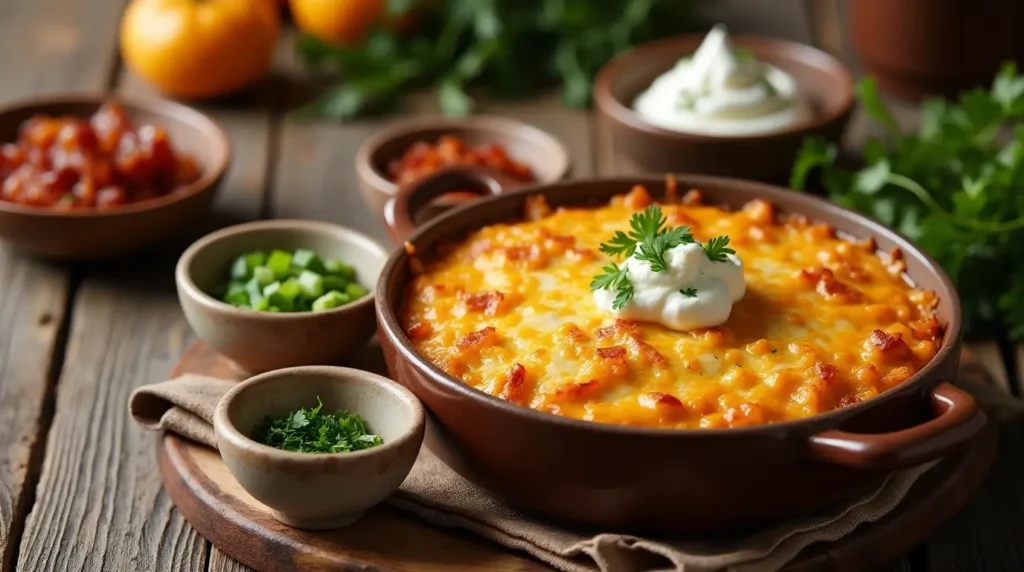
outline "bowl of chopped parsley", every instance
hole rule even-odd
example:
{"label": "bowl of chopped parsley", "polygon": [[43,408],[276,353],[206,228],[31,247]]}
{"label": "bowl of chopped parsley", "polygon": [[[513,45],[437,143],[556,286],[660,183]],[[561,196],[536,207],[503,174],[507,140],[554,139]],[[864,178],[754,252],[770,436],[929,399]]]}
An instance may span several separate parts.
{"label": "bowl of chopped parsley", "polygon": [[246,371],[254,374],[287,367],[339,363],[363,347],[376,330],[373,290],[388,253],[375,240],[353,230],[326,222],[303,220],[267,220],[240,224],[213,232],[193,243],[179,258],[175,276],[179,300],[187,320],[197,336]]}
{"label": "bowl of chopped parsley", "polygon": [[305,366],[277,370],[252,377],[231,389],[220,401],[214,415],[214,428],[221,456],[236,480],[249,494],[269,508],[276,519],[293,527],[315,530],[330,529],[351,524],[399,488],[413,466],[423,440],[425,425],[425,409],[411,392],[395,382],[367,371],[331,366]]}

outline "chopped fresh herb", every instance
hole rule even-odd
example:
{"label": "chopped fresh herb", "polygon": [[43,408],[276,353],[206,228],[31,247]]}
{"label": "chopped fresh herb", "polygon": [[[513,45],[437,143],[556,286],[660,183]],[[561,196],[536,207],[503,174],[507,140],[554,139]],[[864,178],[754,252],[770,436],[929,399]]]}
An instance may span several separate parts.
{"label": "chopped fresh herb", "polygon": [[611,263],[602,268],[605,273],[595,276],[590,285],[592,291],[600,289],[607,289],[615,291],[617,295],[613,303],[612,307],[617,310],[623,308],[633,296],[634,290],[632,283],[629,281],[626,268],[621,268],[613,263]]}
{"label": "chopped fresh herb", "polygon": [[709,259],[714,262],[723,262],[728,261],[727,254],[735,254],[735,250],[727,247],[730,240],[728,236],[723,236],[725,235],[712,238],[703,247]]}
{"label": "chopped fresh herb", "polygon": [[897,229],[937,260],[953,280],[962,301],[966,335],[972,338],[998,337],[1005,332],[1012,340],[1024,340],[1024,257],[1020,257],[1019,246],[1024,240],[1024,202],[1020,191],[1024,184],[1024,81],[1014,63],[1005,63],[988,90],[980,87],[963,92],[956,101],[936,97],[923,103],[919,125],[915,131],[904,132],[879,96],[875,81],[869,77],[859,83],[855,93],[866,111],[885,130],[886,138],[869,140],[862,151],[863,167],[853,170],[840,165],[838,147],[820,138],[806,139],[791,171],[791,187],[804,190],[811,172],[818,172],[820,183],[834,202],[870,215]]}
{"label": "chopped fresh herb", "polygon": [[372,434],[366,422],[360,415],[342,409],[333,414],[322,412],[323,403],[317,396],[317,406],[309,408],[305,408],[274,418],[267,417],[262,425],[256,428],[253,438],[262,444],[289,451],[312,453],[336,453],[362,450],[382,444],[384,440],[378,435]]}
{"label": "chopped fresh herb", "polygon": [[601,252],[614,256],[622,256],[627,258],[633,254],[635,250],[637,242],[621,231],[617,231],[609,242],[601,244],[599,248]]}
{"label": "chopped fresh herb", "polygon": [[679,290],[679,293],[686,297],[691,298],[696,297],[697,293],[697,289],[690,287],[692,288],[687,288]]}
{"label": "chopped fresh herb", "polygon": [[681,91],[677,103],[677,109],[692,110],[696,107],[697,97],[689,91]]}

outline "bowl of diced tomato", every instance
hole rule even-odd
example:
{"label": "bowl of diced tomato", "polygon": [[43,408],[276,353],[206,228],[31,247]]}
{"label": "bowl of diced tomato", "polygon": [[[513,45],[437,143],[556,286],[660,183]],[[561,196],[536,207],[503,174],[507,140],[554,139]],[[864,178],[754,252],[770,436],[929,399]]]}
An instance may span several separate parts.
{"label": "bowl of diced tomato", "polygon": [[138,251],[167,238],[204,214],[209,208],[231,160],[231,145],[224,131],[209,117],[189,107],[165,100],[132,101],[101,95],[69,95],[27,100],[0,107],[0,239],[14,249],[39,257],[70,260],[102,259]]}

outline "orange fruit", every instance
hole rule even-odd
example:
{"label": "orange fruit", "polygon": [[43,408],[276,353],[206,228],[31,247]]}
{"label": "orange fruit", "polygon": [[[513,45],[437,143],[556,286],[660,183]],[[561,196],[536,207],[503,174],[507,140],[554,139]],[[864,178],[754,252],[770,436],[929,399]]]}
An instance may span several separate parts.
{"label": "orange fruit", "polygon": [[281,26],[278,2],[273,0],[132,0],[121,19],[120,46],[123,59],[129,69],[167,96],[186,99],[210,98],[235,92],[260,80],[268,73]]}
{"label": "orange fruit", "polygon": [[[291,0],[290,5],[293,19],[300,30],[326,42],[342,45],[352,45],[360,43],[372,27],[386,18],[387,0]],[[412,10],[399,18],[394,24],[395,29],[406,30],[412,24]]]}

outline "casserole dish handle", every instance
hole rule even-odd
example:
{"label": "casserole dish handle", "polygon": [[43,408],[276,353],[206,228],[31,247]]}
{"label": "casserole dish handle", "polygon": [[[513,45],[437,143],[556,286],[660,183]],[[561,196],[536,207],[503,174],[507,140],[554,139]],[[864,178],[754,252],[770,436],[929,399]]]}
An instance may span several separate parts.
{"label": "casserole dish handle", "polygon": [[932,419],[916,426],[894,432],[873,434],[859,434],[836,429],[824,431],[809,438],[809,452],[812,457],[827,462],[862,469],[894,470],[916,466],[948,456],[973,440],[983,429],[987,422],[986,416],[970,394],[947,382],[940,382],[931,390],[930,397],[931,406],[936,416]]}
{"label": "casserole dish handle", "polygon": [[454,193],[467,193],[483,196],[495,195],[525,185],[497,170],[480,166],[454,166],[441,169],[426,177],[399,188],[394,195],[385,205],[384,218],[392,241],[399,244],[413,234],[417,225],[416,217],[434,199],[443,195]]}

